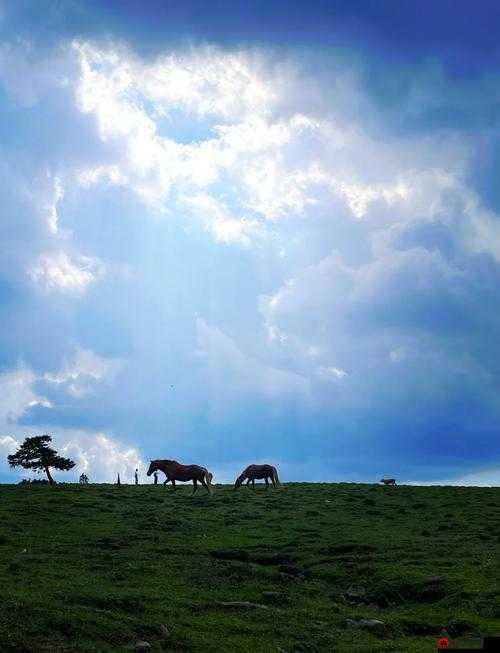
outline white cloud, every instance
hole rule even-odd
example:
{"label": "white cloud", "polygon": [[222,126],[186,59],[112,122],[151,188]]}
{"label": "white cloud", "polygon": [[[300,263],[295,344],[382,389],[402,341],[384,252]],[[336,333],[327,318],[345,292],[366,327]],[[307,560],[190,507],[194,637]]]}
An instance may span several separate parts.
{"label": "white cloud", "polygon": [[53,195],[50,204],[46,207],[47,215],[47,221],[50,232],[54,234],[58,234],[58,221],[59,217],[57,211],[58,202],[63,198],[64,194],[61,179],[56,176],[53,179]]}
{"label": "white cloud", "polygon": [[430,481],[413,481],[408,484],[412,485],[435,485],[442,486],[446,485],[451,486],[489,487],[500,487],[500,468],[492,467],[486,469],[482,469],[478,471],[467,473],[455,478]]}
{"label": "white cloud", "polygon": [[[366,222],[366,238],[376,229],[415,220],[438,221],[454,207],[459,209],[455,218],[471,248],[500,252],[496,221],[484,211],[465,183],[470,145],[461,135],[410,136],[381,140],[364,129],[361,121],[345,110],[345,97],[332,98],[326,117],[319,118],[304,111],[311,88],[295,64],[264,55],[202,47],[168,52],[152,60],[142,59],[127,48],[112,43],[105,48],[85,41],[73,42],[80,73],[75,87],[79,109],[94,116],[102,139],[114,143],[115,159],[78,171],[77,178],[83,189],[95,184],[121,185],[131,189],[151,208],[163,214],[188,214],[202,223],[218,242],[248,247],[268,233],[265,222],[276,223],[294,218],[328,214],[333,229],[340,216]],[[355,74],[340,73],[335,89],[352,101],[360,95]],[[186,141],[177,134],[175,124],[179,119],[203,133]]]}
{"label": "white cloud", "polygon": [[20,443],[16,439],[11,436],[0,436],[0,450],[1,452],[0,456],[0,460],[5,458],[9,455],[15,452],[18,447]]}
{"label": "white cloud", "polygon": [[0,374],[0,423],[14,423],[20,418],[31,408],[38,405],[47,408],[53,408],[51,401],[37,392],[35,388],[37,383],[42,381],[56,385],[65,384],[68,393],[76,397],[81,397],[96,389],[96,383],[112,384],[119,372],[123,369],[124,361],[117,359],[106,359],[99,356],[89,350],[77,349],[74,360],[71,364],[67,364],[62,370],[54,374],[48,373],[38,375],[32,370],[22,365],[13,370],[6,371]]}
{"label": "white cloud", "polygon": [[37,377],[33,371],[25,367],[21,366],[16,369],[0,374],[0,422],[14,422],[25,414],[29,408],[36,405],[40,405],[50,407],[50,402],[45,398],[38,395],[35,391],[34,387]]}
{"label": "white cloud", "polygon": [[[260,307],[269,328],[275,329],[270,332],[286,334],[287,330],[281,328],[280,321],[293,320],[300,315],[307,315],[317,317],[328,307],[327,318],[337,307],[340,319],[343,312],[342,308],[347,303],[355,285],[357,273],[355,269],[345,264],[339,252],[333,252],[318,263],[299,270],[295,277],[289,279],[276,291],[272,295],[261,296]],[[315,319],[314,324],[321,328],[323,324]],[[309,335],[314,336],[313,330],[309,328]],[[318,339],[316,346],[321,344]],[[323,334],[328,337],[328,333]]]}
{"label": "white cloud", "polygon": [[[271,109],[284,84],[298,84],[301,80],[277,80],[278,69],[266,58],[254,59],[244,52],[228,53],[212,48],[199,48],[145,62],[128,50],[117,46],[101,49],[89,43],[80,42],[73,44],[79,58],[81,76],[77,88],[78,103],[82,111],[95,114],[102,140],[114,139],[122,143],[121,156],[115,162],[81,171],[78,177],[82,186],[103,182],[128,185],[148,204],[160,211],[175,206],[176,198],[201,195],[219,206],[228,204],[221,197],[221,184],[232,189],[232,205],[226,211],[238,217],[213,222],[210,230],[219,242],[234,242],[247,246],[252,239],[259,236],[258,224],[247,212],[272,221],[301,214],[320,203],[333,206],[334,197],[341,198],[354,218],[364,217],[371,205],[381,201],[388,207],[397,207],[421,191],[419,177],[409,165],[402,169],[399,148],[374,143],[356,126],[324,119],[318,120],[298,110],[286,118],[273,117]],[[168,126],[172,114],[180,111],[185,119],[206,126],[206,137],[187,143],[175,140],[175,133],[164,135],[165,121]],[[370,157],[378,162],[376,169],[366,167]],[[434,172],[424,157],[422,170]]]}
{"label": "white cloud", "polygon": [[8,94],[19,104],[24,107],[34,107],[44,95],[50,92],[54,87],[63,86],[68,74],[68,59],[58,52],[48,57],[41,57],[38,50],[29,39],[17,35],[10,40],[4,40],[0,45],[0,79],[3,83]]}
{"label": "white cloud", "polygon": [[88,43],[77,43],[73,46],[79,57],[81,74],[77,90],[78,103],[82,111],[95,114],[102,139],[122,139],[125,146],[124,156],[118,163],[105,169],[101,167],[79,173],[83,184],[109,177],[112,170],[111,180],[125,180],[148,203],[159,209],[169,196],[173,185],[193,184],[200,189],[218,180],[220,168],[230,166],[235,153],[230,150],[235,145],[230,126],[213,127],[213,134],[219,129],[219,138],[209,138],[193,144],[185,144],[160,135],[160,124],[169,118],[170,112],[180,109],[192,120],[200,120],[212,116],[231,121],[236,117],[263,115],[267,113],[272,93],[254,69],[259,67],[258,62],[252,60],[244,53],[228,54],[212,48],[197,50],[185,54],[164,56],[151,63],[145,63],[123,48],[114,47],[103,51]]}
{"label": "white cloud", "polygon": [[77,173],[77,181],[83,188],[88,188],[95,184],[102,183],[107,183],[111,185],[127,185],[127,179],[123,177],[117,165],[100,165],[93,168],[86,169]]}
{"label": "white cloud", "polygon": [[500,222],[498,214],[488,210],[483,207],[481,202],[474,192],[464,190],[465,200],[465,211],[470,220],[470,225],[469,236],[466,241],[469,249],[473,252],[484,252],[492,254],[496,260],[500,262]]}
{"label": "white cloud", "polygon": [[319,368],[319,373],[323,376],[336,378],[341,379],[349,375],[346,371],[334,366],[327,366],[325,367],[323,366]]}
{"label": "white cloud", "polygon": [[72,459],[78,465],[75,469],[78,476],[82,473],[86,473],[89,478],[90,482],[115,482],[119,473],[122,482],[133,482],[135,468],[139,469],[142,482],[148,482],[146,477],[147,465],[143,460],[139,450],[135,447],[126,445],[118,440],[104,433],[90,433],[86,431],[63,431],[57,436],[58,449],[61,454]]}
{"label": "white cloud", "polygon": [[261,157],[251,161],[243,175],[243,184],[247,199],[245,205],[269,220],[276,220],[280,218],[302,214],[307,206],[313,206],[318,202],[311,187],[322,182],[323,178],[315,164],[307,169],[287,170],[280,160],[279,152],[273,156]]}
{"label": "white cloud", "polygon": [[123,369],[124,361],[117,359],[106,359],[99,356],[89,350],[77,349],[73,363],[66,364],[60,372],[53,374],[47,373],[42,376],[44,380],[57,385],[62,384],[66,384],[68,393],[75,397],[81,397],[88,394],[96,389],[96,382],[104,382],[108,384],[112,383],[119,372]]}
{"label": "white cloud", "polygon": [[483,470],[464,475],[459,478],[446,482],[450,485],[471,486],[492,486],[496,487],[500,486],[500,468],[491,468],[489,469]]}
{"label": "white cloud", "polygon": [[158,57],[152,64],[143,62],[125,49],[115,45],[112,49],[102,50],[88,42],[74,41],[73,46],[79,56],[82,74],[79,96],[84,109],[88,111],[98,109],[101,128],[106,135],[129,128],[132,123],[143,122],[130,103],[128,114],[123,114],[114,122],[112,112],[116,108],[115,99],[120,96],[125,100],[139,93],[153,103],[156,114],[162,115],[165,107],[181,107],[190,113],[200,115],[213,114],[231,119],[245,113],[254,115],[267,113],[273,104],[273,92],[259,73],[261,65],[258,59],[244,52],[225,52],[214,47],[203,47]]}
{"label": "white cloud", "polygon": [[47,290],[54,290],[70,294],[80,294],[103,273],[103,266],[97,259],[80,255],[73,262],[65,252],[61,251],[56,253],[49,253],[41,254],[37,262],[29,268],[28,273],[34,282],[41,285]]}
{"label": "white cloud", "polygon": [[260,221],[246,217],[238,218],[232,217],[226,205],[207,194],[203,193],[183,198],[183,203],[191,213],[204,223],[206,230],[211,232],[217,242],[228,243],[239,243],[247,248],[256,238],[264,238],[266,234],[264,225]]}
{"label": "white cloud", "polygon": [[396,363],[404,361],[407,357],[407,351],[404,347],[400,347],[398,348],[390,351],[389,356],[390,360],[394,363]]}
{"label": "white cloud", "polygon": [[392,185],[386,186],[379,184],[371,185],[367,185],[338,181],[333,178],[329,181],[332,189],[345,197],[352,212],[355,217],[360,218],[364,217],[367,212],[370,203],[380,199],[385,201],[388,206],[398,200],[407,200],[409,191],[403,182],[399,181]]}
{"label": "white cloud", "polygon": [[198,358],[203,364],[203,368],[209,383],[213,414],[221,415],[231,410],[231,405],[237,397],[247,399],[260,398],[265,400],[308,399],[310,392],[309,383],[307,379],[293,372],[268,365],[244,354],[233,340],[217,327],[209,324],[201,318],[197,318],[198,348],[196,353]]}

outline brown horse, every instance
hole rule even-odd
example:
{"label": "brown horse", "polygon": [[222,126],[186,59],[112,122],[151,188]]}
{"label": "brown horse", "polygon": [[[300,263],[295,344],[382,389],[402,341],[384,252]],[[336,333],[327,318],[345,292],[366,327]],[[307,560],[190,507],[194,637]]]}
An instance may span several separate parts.
{"label": "brown horse", "polygon": [[276,468],[270,465],[265,464],[263,465],[258,465],[252,464],[245,469],[236,480],[235,483],[234,490],[241,486],[247,478],[247,485],[252,481],[252,488],[255,488],[255,479],[265,479],[266,489],[269,487],[268,478],[270,479],[274,487],[279,486],[280,484]]}
{"label": "brown horse", "polygon": [[380,482],[386,485],[391,485],[395,486],[396,484],[396,480],[394,479],[381,479]]}
{"label": "brown horse", "polygon": [[150,465],[147,474],[149,476],[156,470],[163,471],[166,477],[164,484],[165,486],[170,480],[175,491],[176,488],[175,481],[193,481],[193,494],[197,489],[198,480],[206,489],[210,495],[212,491],[211,485],[212,475],[206,468],[195,465],[183,465],[174,460],[166,460],[154,460],[150,461]]}

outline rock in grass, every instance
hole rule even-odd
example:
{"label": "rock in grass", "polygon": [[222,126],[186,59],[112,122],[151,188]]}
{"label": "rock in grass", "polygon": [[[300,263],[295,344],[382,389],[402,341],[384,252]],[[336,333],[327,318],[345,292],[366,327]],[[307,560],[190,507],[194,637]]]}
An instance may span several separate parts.
{"label": "rock in grass", "polygon": [[364,619],[358,620],[346,619],[346,626],[351,627],[361,628],[369,631],[375,634],[381,635],[385,634],[386,630],[386,624],[380,620],[372,619]]}
{"label": "rock in grass", "polygon": [[366,590],[363,586],[359,586],[351,585],[345,593],[345,598],[351,601],[360,602],[364,601],[366,597]]}
{"label": "rock in grass", "polygon": [[267,610],[268,606],[261,604],[245,601],[231,601],[229,602],[217,602],[217,605],[227,608],[255,608]]}
{"label": "rock in grass", "polygon": [[151,649],[151,645],[146,641],[139,641],[135,643],[134,647],[134,651],[138,653],[141,652],[150,651]]}
{"label": "rock in grass", "polygon": [[166,637],[170,637],[171,634],[169,628],[164,624],[163,624],[159,626],[159,631],[162,636]]}

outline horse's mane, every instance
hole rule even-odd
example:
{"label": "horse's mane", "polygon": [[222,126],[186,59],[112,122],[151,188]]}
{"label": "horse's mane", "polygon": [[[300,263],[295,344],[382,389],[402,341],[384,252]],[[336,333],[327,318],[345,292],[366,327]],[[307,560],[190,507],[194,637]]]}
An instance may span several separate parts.
{"label": "horse's mane", "polygon": [[179,464],[176,460],[166,459],[156,459],[151,461],[151,462],[156,463],[172,463]]}

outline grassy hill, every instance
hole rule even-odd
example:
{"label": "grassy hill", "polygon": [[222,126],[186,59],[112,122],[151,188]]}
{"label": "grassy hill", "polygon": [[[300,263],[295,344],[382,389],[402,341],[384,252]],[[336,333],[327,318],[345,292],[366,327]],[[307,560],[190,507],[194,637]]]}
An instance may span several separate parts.
{"label": "grassy hill", "polygon": [[[54,487],[0,485],[0,651],[45,652],[131,651],[139,640],[149,643],[151,651],[186,651],[209,653],[264,653],[409,651],[427,653],[436,650],[437,635],[444,626],[457,642],[474,641],[482,634],[500,635],[500,489],[490,488],[424,487],[384,487],[356,484],[289,484],[278,490],[216,487],[212,498],[185,485],[175,492],[160,486],[62,485]],[[375,619],[384,623],[359,625],[361,619]]]}

